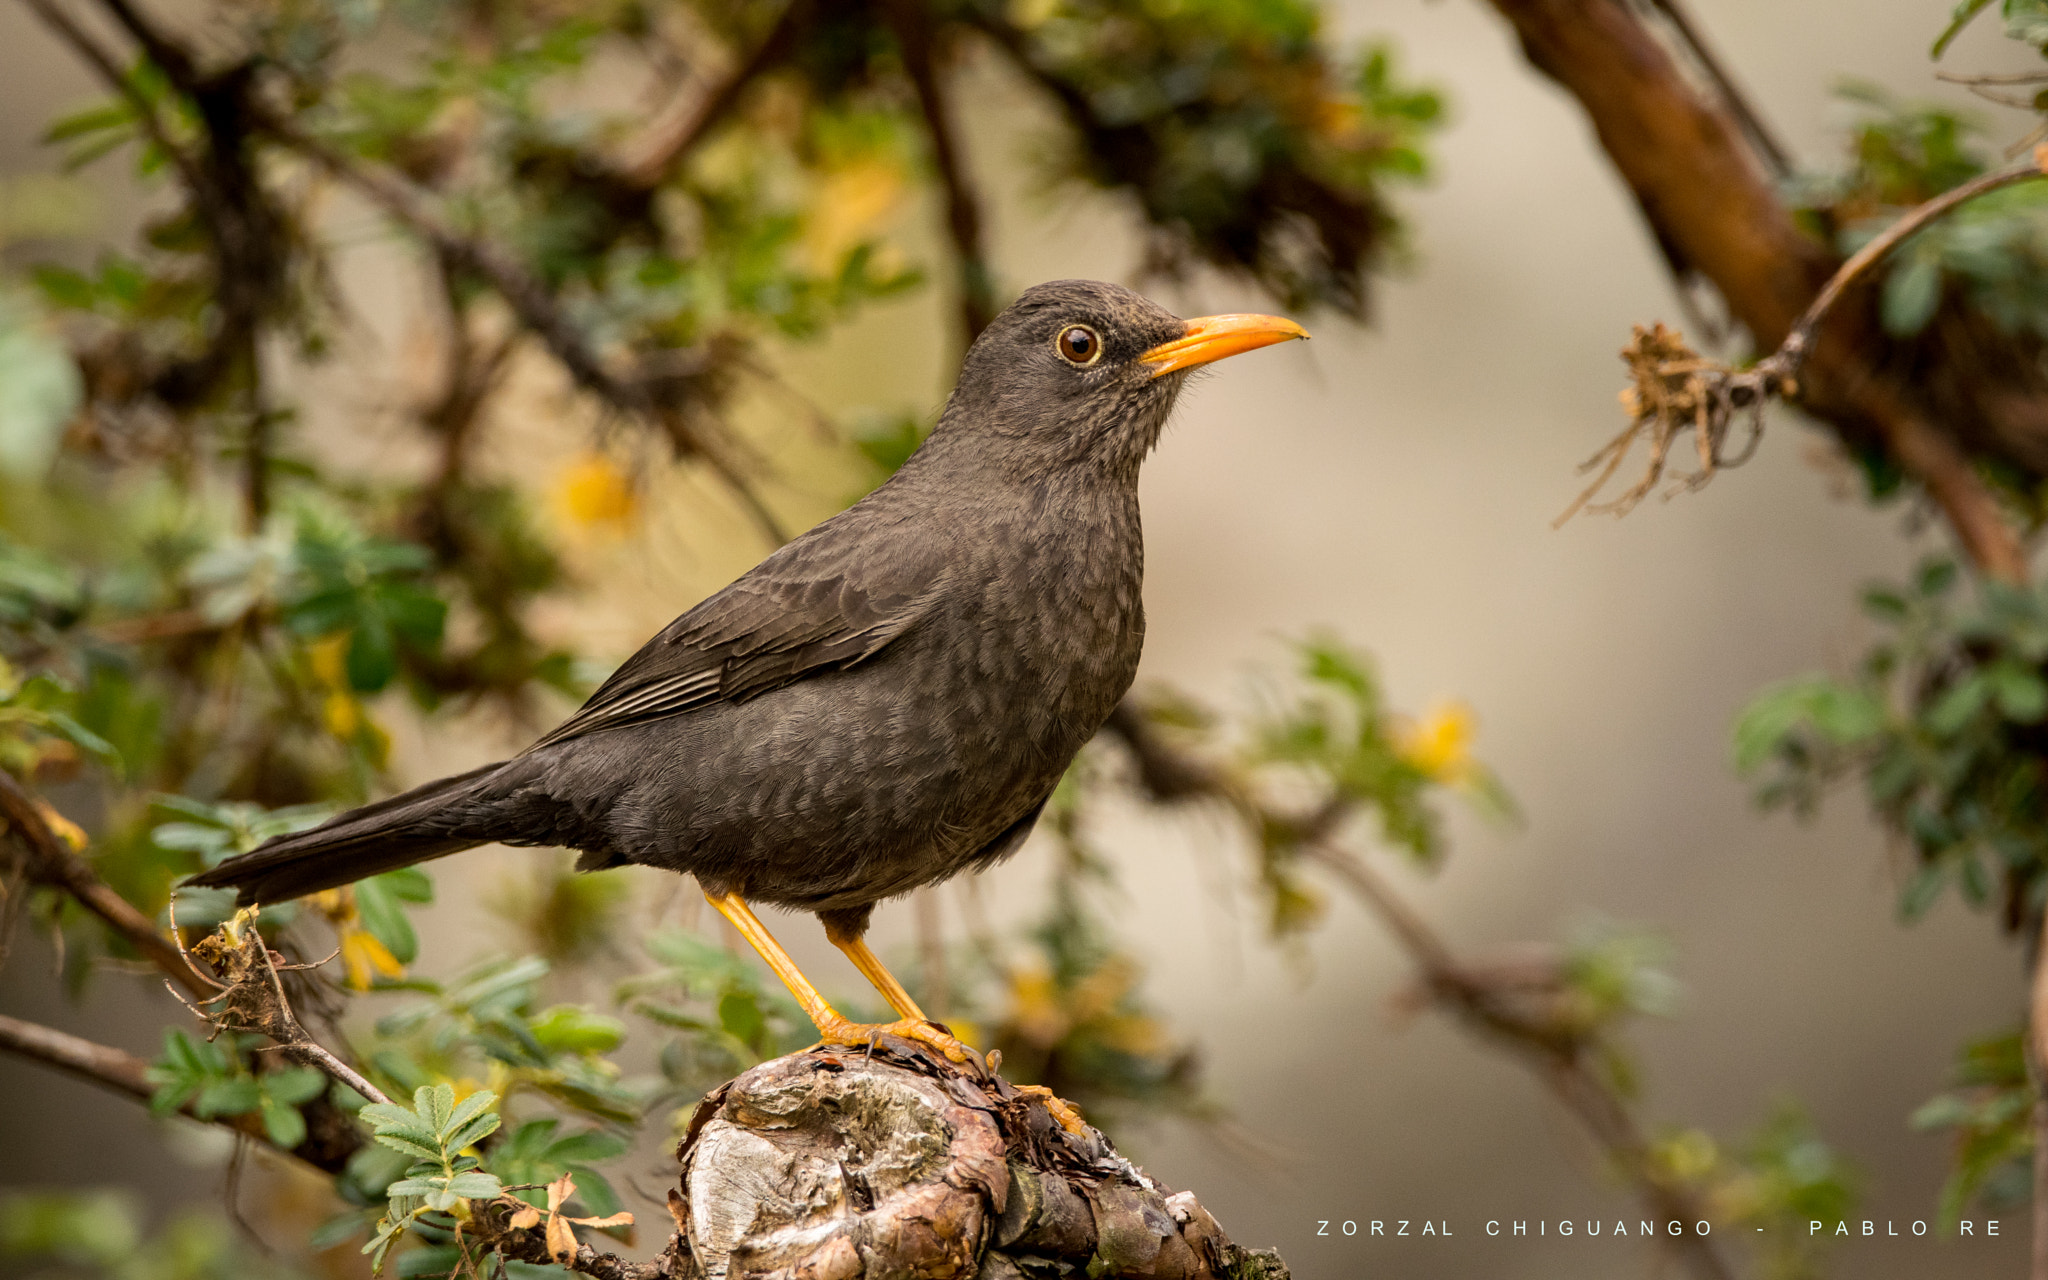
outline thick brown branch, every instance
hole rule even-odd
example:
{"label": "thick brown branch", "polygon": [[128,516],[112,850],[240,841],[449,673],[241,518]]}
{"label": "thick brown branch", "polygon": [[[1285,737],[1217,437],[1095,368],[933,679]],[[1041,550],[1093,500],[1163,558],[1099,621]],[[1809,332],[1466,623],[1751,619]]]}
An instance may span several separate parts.
{"label": "thick brown branch", "polygon": [[1789,154],[1742,92],[1711,46],[1704,38],[1679,0],[1649,0],[1653,7],[1666,18],[1701,71],[1714,85],[1726,108],[1736,117],[1750,143],[1779,178],[1790,176],[1794,169]]}
{"label": "thick brown branch", "polygon": [[[1726,110],[1701,98],[1638,16],[1616,0],[1489,0],[1514,27],[1531,62],[1570,91],[1586,111],[1603,146],[1661,240],[1714,284],[1761,349],[1774,350],[1795,332],[1835,271],[1827,248],[1801,234]],[[1880,368],[1887,347],[1862,314],[1834,309],[1815,336],[1799,382],[1800,404],[1856,447],[1881,442],[1927,491],[1981,571],[2010,579],[2024,575],[2023,552],[1986,487],[1976,478],[1960,439],[1983,438],[2019,447],[2038,427],[2037,389],[2023,380],[2016,361],[1996,377],[1968,359],[1905,384]]]}
{"label": "thick brown branch", "polygon": [[2024,583],[2029,572],[2025,551],[2017,533],[2005,519],[1997,499],[1961,447],[1918,412],[1907,396],[1873,381],[1848,390],[1842,398],[1874,425],[1904,469],[1916,477],[1943,515],[1969,558],[1982,573],[2009,583]]}

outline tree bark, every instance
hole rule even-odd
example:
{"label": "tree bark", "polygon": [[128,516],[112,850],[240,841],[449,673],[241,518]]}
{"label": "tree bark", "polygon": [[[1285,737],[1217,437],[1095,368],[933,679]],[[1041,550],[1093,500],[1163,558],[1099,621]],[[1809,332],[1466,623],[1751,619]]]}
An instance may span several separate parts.
{"label": "tree bark", "polygon": [[[1288,1271],[1275,1252],[1246,1250],[1231,1241],[1191,1193],[1173,1193],[1125,1159],[1092,1127],[1076,1135],[1061,1128],[1040,1100],[997,1078],[973,1080],[907,1042],[884,1037],[872,1050],[819,1049],[764,1063],[716,1090],[703,1101],[678,1152],[682,1178],[669,1203],[678,1229],[666,1253],[643,1274],[668,1280],[1004,1280],[1084,1273],[1099,1280],[1287,1280]],[[499,1228],[494,1243],[511,1257],[532,1253],[540,1233]],[[627,1275],[614,1258],[577,1258],[579,1272]]]}
{"label": "tree bark", "polygon": [[[1617,0],[1489,0],[1515,31],[1531,64],[1566,89],[1582,105],[1606,155],[1629,186],[1673,268],[1711,282],[1763,352],[1778,346],[1833,271],[1837,255],[1799,230],[1726,106],[1701,94],[1639,16]],[[2030,477],[2048,471],[2048,383],[2019,339],[1992,331],[1961,308],[1944,305],[1924,332],[1909,341],[1890,341],[1874,321],[1871,288],[1859,287],[1849,305],[1835,308],[1822,326],[1801,376],[1798,403],[1857,451],[1880,447],[1923,487],[1979,570],[2011,581],[2026,577],[2025,553],[1972,464],[1972,455],[1995,459]]]}

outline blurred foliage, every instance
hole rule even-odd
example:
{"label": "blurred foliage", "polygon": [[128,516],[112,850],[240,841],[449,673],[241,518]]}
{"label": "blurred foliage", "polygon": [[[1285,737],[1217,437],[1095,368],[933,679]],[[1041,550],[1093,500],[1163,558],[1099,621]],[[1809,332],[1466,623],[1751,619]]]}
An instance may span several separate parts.
{"label": "blurred foliage", "polygon": [[246,1247],[219,1215],[197,1210],[183,1211],[150,1232],[134,1199],[120,1192],[13,1192],[0,1197],[0,1259],[16,1280],[217,1280],[224,1276],[288,1280],[296,1270]]}
{"label": "blurred foliage", "polygon": [[2048,717],[2048,682],[2040,668],[2048,655],[2048,595],[2039,587],[2016,588],[1990,580],[1978,584],[1978,600],[1960,604],[1953,598],[1959,575],[1951,561],[1926,563],[1908,585],[1867,589],[1863,604],[1881,633],[1850,678],[1811,676],[1769,688],[1746,709],[1735,727],[1737,768],[1761,776],[1760,802],[1810,813],[1830,781],[1850,775],[1862,777],[1872,809],[1915,855],[1899,898],[1902,916],[1917,919],[1952,884],[1972,906],[1998,905],[2009,929],[2038,919],[2048,888],[2048,826],[2044,826],[2043,720]]}
{"label": "blurred foliage", "polygon": [[[1886,263],[1878,313],[1887,333],[1905,339],[1925,330],[1949,292],[2004,333],[2048,341],[2048,188],[2030,183],[1997,191],[1971,201],[1912,236]],[[1938,103],[1902,103],[1875,85],[1850,81],[1837,89],[1838,96],[1858,109],[1860,117],[1851,132],[1850,165],[1845,171],[1804,182],[1799,189],[1800,217],[1813,230],[1833,240],[1844,254],[1853,253],[1909,209],[1987,171],[1993,164],[1982,121]]]}
{"label": "blurred foliage", "polygon": [[2032,1189],[2033,1174],[2035,1085],[2029,1079],[2022,1028],[2015,1029],[1965,1044],[1959,1052],[1951,1090],[1935,1097],[1912,1115],[1915,1128],[1952,1131],[1955,1143],[1954,1167],[1941,1195],[1940,1212],[1944,1226],[1951,1232],[1973,1202],[1995,1210],[2025,1203]]}
{"label": "blurred foliage", "polygon": [[[1903,587],[1871,587],[1863,600],[1881,635],[1849,678],[1805,677],[1766,690],[1745,710],[1734,731],[1737,767],[1761,777],[1760,802],[1810,814],[1830,782],[1860,776],[1873,812],[1913,855],[1898,900],[1903,918],[1918,919],[1952,886],[1973,907],[1996,907],[2008,931],[2036,931],[2048,893],[2048,840],[2042,806],[2048,787],[2043,721],[2048,719],[2048,593],[1981,580],[1975,602],[1956,601],[1958,573],[1950,561],[1930,561]],[[1955,1090],[1929,1103],[1914,1116],[1916,1125],[1956,1131],[1954,1169],[1942,1196],[1942,1216],[1953,1223],[1973,1196],[2008,1203],[2030,1186],[2035,1100],[2018,1031],[1964,1046]]]}
{"label": "blurred foliage", "polygon": [[1831,1232],[1814,1234],[1811,1222],[1834,1223],[1850,1219],[1858,1201],[1862,1179],[1819,1135],[1806,1111],[1794,1101],[1780,1100],[1761,1124],[1730,1149],[1697,1128],[1670,1133],[1656,1143],[1652,1155],[1661,1176],[1675,1184],[1698,1187],[1720,1222],[1756,1228],[1759,1272],[1767,1280],[1816,1280],[1825,1274],[1824,1257],[1837,1243]]}
{"label": "blurred foliage", "polygon": [[1322,36],[1323,13],[1307,0],[1184,0],[1139,4],[1102,0],[1050,0],[1044,3],[970,0],[960,6],[966,23],[991,35],[1056,102],[1074,133],[1053,151],[1055,172],[1134,196],[1152,233],[1151,264],[1175,274],[1200,264],[1248,273],[1291,309],[1330,304],[1357,315],[1365,308],[1367,272],[1379,265],[1396,238],[1399,224],[1381,187],[1426,176],[1424,142],[1444,112],[1437,93],[1401,82],[1390,49],[1371,44],[1349,57],[1336,57]]}
{"label": "blurred foliage", "polygon": [[1091,749],[1070,771],[1049,802],[1039,825],[1054,847],[1048,906],[1016,944],[985,937],[966,955],[964,968],[973,978],[965,994],[969,1010],[993,1009],[975,1019],[988,1026],[987,1042],[1000,1053],[1005,1076],[1019,1083],[1044,1085],[1082,1109],[1092,1122],[1111,1129],[1152,1112],[1209,1122],[1223,1114],[1216,1100],[1201,1088],[1197,1051],[1177,1036],[1141,994],[1142,965],[1117,940],[1112,920],[1124,897],[1111,860],[1094,847],[1087,825],[1092,808],[1110,784]]}

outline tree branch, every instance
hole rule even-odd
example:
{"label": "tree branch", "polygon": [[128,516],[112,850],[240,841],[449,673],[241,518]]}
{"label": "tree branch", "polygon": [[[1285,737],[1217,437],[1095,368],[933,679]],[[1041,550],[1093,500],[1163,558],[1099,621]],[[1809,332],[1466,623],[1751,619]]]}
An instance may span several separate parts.
{"label": "tree branch", "polygon": [[765,72],[787,59],[804,22],[811,17],[812,0],[787,0],[777,19],[752,53],[690,111],[660,125],[627,147],[628,157],[613,171],[616,178],[632,190],[650,191],[666,183],[687,155],[734,110],[749,87]]}
{"label": "tree branch", "polygon": [[1691,1225],[1709,1216],[1698,1192],[1667,1180],[1655,1166],[1648,1142],[1628,1105],[1588,1061],[1589,1040],[1557,1026],[1539,1010],[1518,1008],[1497,985],[1457,962],[1449,947],[1364,860],[1328,842],[1318,841],[1302,845],[1302,855],[1337,874],[1375,912],[1408,952],[1431,998],[1521,1057],[1608,1154],[1657,1219],[1686,1223],[1684,1235],[1659,1237],[1695,1275],[1712,1280],[1732,1280],[1733,1270],[1709,1238],[1692,1233]]}
{"label": "tree branch", "polygon": [[26,872],[30,880],[65,891],[95,915],[166,976],[197,997],[211,995],[183,961],[175,944],[155,927],[151,921],[101,880],[86,862],[75,854],[50,828],[34,798],[10,775],[0,770],[0,818],[27,855]]}
{"label": "tree branch", "polygon": [[[35,1023],[0,1015],[0,1050],[39,1063],[86,1082],[145,1104],[151,1101],[156,1087],[148,1080],[149,1063],[135,1055]],[[228,1116],[199,1117],[188,1102],[179,1112],[190,1118],[224,1127],[328,1174],[339,1173],[346,1164],[347,1152],[335,1157],[314,1147],[311,1142],[289,1152],[270,1143],[259,1113],[251,1112]]]}
{"label": "tree branch", "polygon": [[1525,975],[1496,976],[1461,960],[1430,924],[1363,860],[1333,843],[1329,837],[1356,809],[1355,803],[1338,795],[1305,817],[1266,806],[1227,770],[1165,741],[1139,706],[1126,699],[1104,727],[1123,742],[1134,765],[1139,790],[1157,804],[1201,799],[1225,804],[1254,833],[1282,832],[1302,857],[1330,871],[1377,916],[1414,965],[1427,998],[1514,1053],[1576,1117],[1657,1216],[1688,1223],[1687,1235],[1661,1238],[1683,1265],[1702,1280],[1730,1280],[1734,1272],[1710,1238],[1691,1234],[1689,1225],[1708,1216],[1697,1192],[1667,1180],[1655,1166],[1648,1143],[1627,1104],[1589,1060],[1592,1040],[1550,1016],[1539,1000],[1557,981],[1548,967],[1532,984]]}
{"label": "tree branch", "polygon": [[189,189],[196,191],[204,184],[196,161],[171,139],[151,104],[139,93],[113,56],[68,16],[48,0],[21,0],[40,20],[70,46],[127,105],[135,114],[140,127],[154,145],[163,151]]}
{"label": "tree branch", "polygon": [[1518,33],[1529,61],[1572,93],[1586,110],[1601,144],[1658,236],[1716,287],[1762,349],[1777,349],[1813,314],[1816,328],[1800,340],[1799,403],[1855,448],[1881,443],[1924,488],[1981,572],[2014,580],[2025,576],[2024,552],[1959,441],[1982,437],[2008,452],[2030,446],[2039,429],[2039,393],[2023,361],[1997,351],[1963,358],[1982,343],[1951,343],[1948,359],[1927,376],[1902,380],[1886,370],[1888,344],[1870,327],[1867,306],[1847,315],[1835,305],[1854,278],[1822,298],[1835,266],[1826,248],[1800,233],[1725,108],[1703,101],[1639,18],[1616,0],[1489,0]]}
{"label": "tree branch", "polygon": [[946,203],[946,224],[959,274],[959,318],[964,346],[970,346],[996,314],[993,280],[982,242],[982,218],[978,198],[965,171],[952,122],[945,85],[937,65],[935,34],[928,15],[918,0],[893,0],[885,6],[886,19],[895,37],[917,97]]}
{"label": "tree branch", "polygon": [[1858,282],[1912,235],[1971,200],[2007,186],[2048,176],[2048,146],[2043,147],[2027,162],[1979,176],[1913,208],[1862,247],[1835,271],[1780,344],[1777,352],[1792,361],[1789,373],[1794,377],[1811,346],[1816,329],[1852,285]]}
{"label": "tree branch", "polygon": [[1725,106],[1738,120],[1748,141],[1766,162],[1775,176],[1782,178],[1792,175],[1793,166],[1787,150],[1777,139],[1762,116],[1749,102],[1712,48],[1700,33],[1680,0],[1647,0],[1670,23],[1689,55],[1714,85]]}
{"label": "tree branch", "polygon": [[523,328],[537,336],[576,383],[615,410],[661,426],[682,451],[701,458],[737,496],[765,535],[778,544],[789,536],[721,443],[695,430],[680,414],[658,402],[642,378],[617,375],[585,338],[544,285],[509,254],[487,240],[458,233],[406,182],[378,168],[359,162],[270,113],[258,111],[254,123],[260,131],[369,199],[389,216],[428,243],[445,265],[480,277],[505,301]]}

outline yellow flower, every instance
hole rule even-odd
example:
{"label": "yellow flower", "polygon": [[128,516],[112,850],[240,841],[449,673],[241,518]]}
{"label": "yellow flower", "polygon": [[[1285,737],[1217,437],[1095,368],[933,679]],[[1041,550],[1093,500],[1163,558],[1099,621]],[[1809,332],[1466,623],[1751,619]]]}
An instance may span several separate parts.
{"label": "yellow flower", "polygon": [[346,930],[341,937],[341,958],[345,967],[347,984],[354,990],[367,990],[378,973],[393,980],[405,977],[405,968],[378,939],[360,926]]}
{"label": "yellow flower", "polygon": [[339,691],[348,689],[346,660],[352,633],[347,630],[311,642],[306,647],[309,664],[316,679],[327,689]]}
{"label": "yellow flower", "polygon": [[347,693],[333,692],[328,695],[323,703],[323,719],[327,728],[335,737],[345,740],[353,738],[361,724],[361,717],[357,701]]}
{"label": "yellow flower", "polygon": [[1473,765],[1470,748],[1476,724],[1475,716],[1468,705],[1455,701],[1437,704],[1421,721],[1409,723],[1397,731],[1396,748],[1402,759],[1427,776],[1439,782],[1455,783],[1469,778]]}
{"label": "yellow flower", "polygon": [[367,990],[378,974],[393,979],[402,979],[407,971],[386,946],[362,925],[352,887],[322,891],[312,896],[312,901],[335,929],[348,986],[356,990]]}
{"label": "yellow flower", "polygon": [[630,478],[613,460],[594,452],[570,465],[557,478],[554,488],[554,503],[568,523],[581,530],[605,528],[615,531],[621,530],[637,516],[638,498]]}

